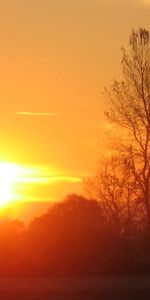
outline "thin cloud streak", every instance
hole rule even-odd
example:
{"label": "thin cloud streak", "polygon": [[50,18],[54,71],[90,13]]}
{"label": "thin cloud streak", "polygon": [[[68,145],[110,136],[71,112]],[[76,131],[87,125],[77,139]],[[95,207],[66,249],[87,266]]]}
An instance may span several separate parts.
{"label": "thin cloud streak", "polygon": [[66,176],[61,176],[61,175],[59,176],[50,176],[42,177],[38,176],[34,177],[29,176],[27,177],[17,178],[16,181],[17,182],[24,184],[46,184],[58,182],[75,183],[79,183],[83,181],[83,177]]}
{"label": "thin cloud streak", "polygon": [[17,115],[26,116],[38,116],[41,117],[39,116],[45,117],[43,116],[48,117],[46,116],[50,117],[54,117],[61,116],[61,114],[60,113],[50,112],[32,112],[27,111],[23,112],[16,112]]}

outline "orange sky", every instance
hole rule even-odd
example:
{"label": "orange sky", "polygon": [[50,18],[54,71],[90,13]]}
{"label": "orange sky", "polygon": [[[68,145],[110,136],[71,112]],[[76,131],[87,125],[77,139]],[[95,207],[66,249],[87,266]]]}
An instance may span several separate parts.
{"label": "orange sky", "polygon": [[[110,86],[112,78],[120,76],[121,45],[127,45],[130,32],[132,28],[145,27],[150,30],[150,0],[141,1],[123,0],[15,0],[5,0],[0,3],[0,97],[1,106],[0,111],[0,161],[4,161],[30,165],[43,165],[49,168],[49,176],[56,175],[60,178],[46,188],[46,197],[41,192],[41,197],[46,198],[48,194],[55,199],[62,197],[68,192],[81,191],[80,183],[70,181],[69,177],[80,178],[89,174],[95,168],[96,163],[104,149],[104,133],[106,129],[103,116],[104,104],[102,93],[104,86]],[[50,170],[55,170],[55,174]]]}

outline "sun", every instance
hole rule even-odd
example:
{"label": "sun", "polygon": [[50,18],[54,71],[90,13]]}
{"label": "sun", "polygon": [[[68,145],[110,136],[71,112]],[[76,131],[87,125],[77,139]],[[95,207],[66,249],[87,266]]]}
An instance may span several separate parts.
{"label": "sun", "polygon": [[20,185],[24,182],[28,183],[32,181],[33,172],[32,168],[27,167],[15,164],[14,163],[0,162],[0,206],[3,206],[11,202],[19,199],[20,200],[21,199],[21,195],[18,194],[18,189],[22,186]]}
{"label": "sun", "polygon": [[55,168],[44,165],[27,165],[23,164],[23,165],[13,163],[5,162],[0,162],[0,208],[4,206],[8,207],[12,205],[16,204],[21,201],[34,201],[39,200],[39,194],[42,189],[44,195],[44,189],[46,185],[47,187],[54,182],[60,181],[79,182],[81,181],[81,178],[68,177],[63,175],[61,176]]}
{"label": "sun", "polygon": [[0,162],[0,207],[4,206],[8,204],[8,206],[11,202],[25,200],[26,194],[27,191],[31,192],[30,195],[30,200],[32,197],[32,186],[43,184],[47,184],[48,180],[48,178],[45,172],[46,172],[45,168],[40,167],[25,165],[21,165],[13,163],[4,162]]}
{"label": "sun", "polygon": [[15,194],[13,189],[18,175],[19,170],[17,165],[9,163],[5,163],[3,162],[1,163],[0,164],[0,206],[2,206],[14,200],[15,200]]}

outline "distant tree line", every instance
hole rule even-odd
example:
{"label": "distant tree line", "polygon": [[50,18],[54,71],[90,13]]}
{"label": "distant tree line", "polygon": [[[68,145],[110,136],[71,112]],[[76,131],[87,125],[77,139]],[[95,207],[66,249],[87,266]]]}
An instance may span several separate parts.
{"label": "distant tree line", "polygon": [[103,212],[100,202],[74,194],[67,196],[65,200],[52,206],[49,211],[40,217],[35,218],[26,229],[21,222],[3,218],[0,222],[0,276],[89,276],[112,275],[135,274],[141,274],[150,273],[150,244],[147,236],[140,234],[136,234],[128,240],[125,235],[120,233],[120,228],[112,225],[113,224]]}

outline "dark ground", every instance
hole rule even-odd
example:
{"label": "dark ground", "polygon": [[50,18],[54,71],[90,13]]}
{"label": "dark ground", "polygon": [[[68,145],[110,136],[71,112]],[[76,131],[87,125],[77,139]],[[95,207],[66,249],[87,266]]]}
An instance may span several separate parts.
{"label": "dark ground", "polygon": [[0,299],[3,300],[55,300],[141,300],[146,299],[146,300],[150,299],[150,291],[139,291],[141,292],[133,291],[103,291],[93,292],[95,291],[87,292],[57,292],[39,292],[41,293],[35,292],[10,292],[4,291],[6,292],[0,292]]}
{"label": "dark ground", "polygon": [[128,300],[135,300],[150,299],[150,277],[120,277],[116,278],[106,277],[108,278],[103,277],[99,278],[60,278],[56,279],[42,278],[25,278],[13,279],[9,278],[5,279],[0,278],[0,300],[64,300]]}

